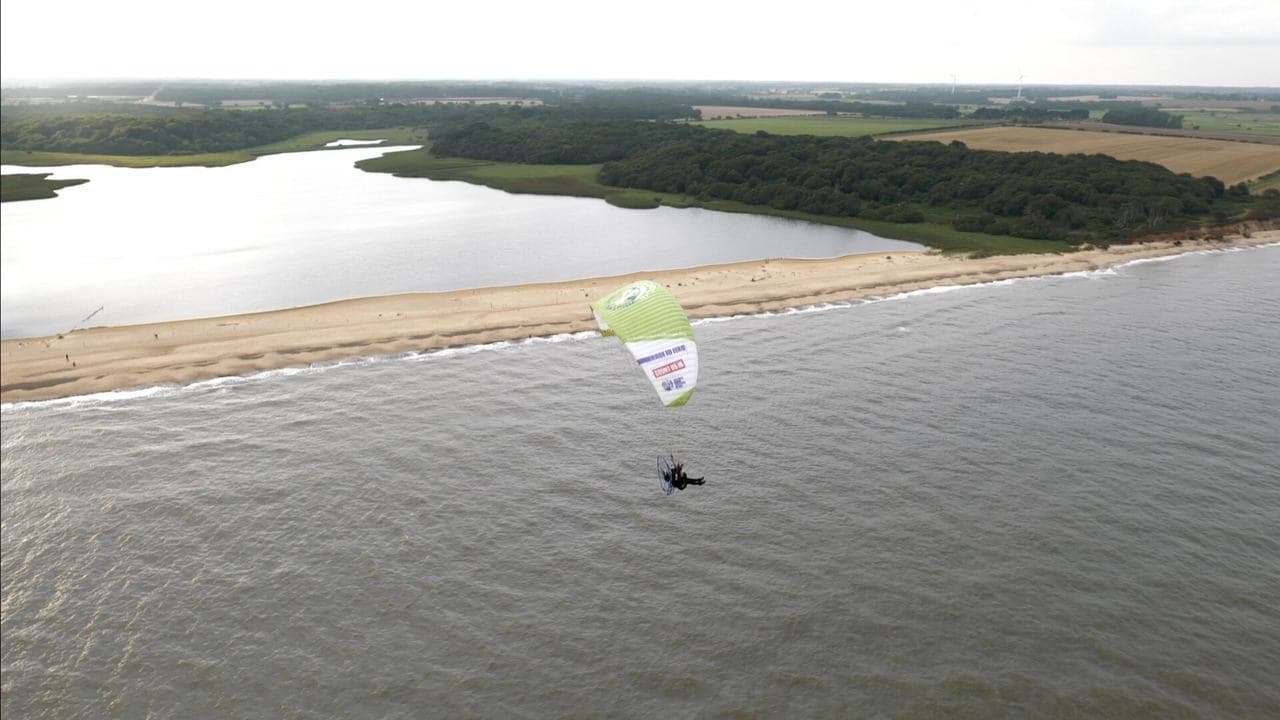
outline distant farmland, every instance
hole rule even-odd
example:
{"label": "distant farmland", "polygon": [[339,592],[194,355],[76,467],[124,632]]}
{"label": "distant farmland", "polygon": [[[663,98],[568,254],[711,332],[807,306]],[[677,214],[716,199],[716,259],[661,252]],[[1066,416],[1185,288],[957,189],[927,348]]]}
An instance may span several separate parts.
{"label": "distant farmland", "polygon": [[1280,113],[1246,113],[1225,111],[1207,112],[1187,112],[1171,111],[1185,116],[1183,127],[1204,130],[1254,133],[1280,136]]}
{"label": "distant farmland", "polygon": [[1036,151],[1063,154],[1103,154],[1124,160],[1140,160],[1159,164],[1175,172],[1200,176],[1211,175],[1228,184],[1243,182],[1280,170],[1280,145],[1274,145],[1195,138],[1019,127],[987,127],[980,128],[917,134],[892,138],[896,140],[926,140],[943,142],[960,141],[975,149],[1007,151]]}
{"label": "distant farmland", "polygon": [[873,118],[850,116],[823,115],[749,118],[704,121],[697,123],[709,128],[725,129],[747,134],[763,130],[768,133],[778,135],[859,136],[953,127],[959,124],[956,120],[890,118]]}
{"label": "distant farmland", "polygon": [[705,120],[743,118],[822,115],[824,111],[778,108],[768,108],[737,106],[715,106],[701,105],[694,108],[701,112],[701,117]]}

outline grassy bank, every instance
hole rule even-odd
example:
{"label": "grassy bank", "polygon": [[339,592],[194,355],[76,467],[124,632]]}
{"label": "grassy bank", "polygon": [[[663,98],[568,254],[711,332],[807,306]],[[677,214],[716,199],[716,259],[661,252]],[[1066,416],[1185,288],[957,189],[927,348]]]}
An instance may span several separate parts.
{"label": "grassy bank", "polygon": [[0,163],[36,167],[48,167],[81,164],[98,164],[132,168],[192,166],[219,167],[250,161],[264,155],[325,149],[325,144],[341,139],[366,140],[385,139],[387,145],[408,144],[421,144],[426,132],[413,128],[385,128],[369,130],[322,131],[310,133],[283,141],[241,150],[213,153],[182,155],[141,156],[102,155],[52,152],[0,150]]}
{"label": "grassy bank", "polygon": [[130,156],[31,151],[2,150],[0,154],[0,164],[39,167],[94,164],[133,168],[191,166],[213,167],[229,165],[252,160],[256,156],[243,151],[186,155],[158,156]]}
{"label": "grassy bank", "polygon": [[1252,193],[1259,194],[1270,189],[1280,189],[1280,171],[1276,171],[1250,181],[1249,186]]}
{"label": "grassy bank", "polygon": [[357,166],[366,171],[390,173],[398,177],[412,177],[470,182],[513,193],[552,194],[599,198],[621,208],[648,209],[663,205],[680,208],[697,207],[719,211],[759,214],[858,229],[883,237],[917,242],[943,251],[989,255],[1071,251],[1072,246],[1063,242],[1027,239],[957,231],[938,218],[933,222],[904,224],[843,217],[824,216],[720,200],[703,201],[692,196],[612,187],[600,183],[596,178],[600,165],[527,165],[455,158],[440,158],[431,154],[429,148],[391,153],[358,162]]}
{"label": "grassy bank", "polygon": [[84,179],[72,179],[52,180],[48,179],[49,173],[41,174],[12,174],[0,176],[0,202],[53,198],[57,196],[57,190],[63,188],[89,182]]}

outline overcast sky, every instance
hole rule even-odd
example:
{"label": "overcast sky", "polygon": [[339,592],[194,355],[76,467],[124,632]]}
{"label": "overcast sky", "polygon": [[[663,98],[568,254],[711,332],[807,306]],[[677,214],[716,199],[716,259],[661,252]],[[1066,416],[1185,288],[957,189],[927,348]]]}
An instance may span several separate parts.
{"label": "overcast sky", "polygon": [[8,0],[0,5],[0,72],[7,81],[36,78],[447,79],[585,79],[817,81],[944,83],[1014,83],[1022,73],[1028,84],[1132,84],[1280,86],[1280,0],[1060,0],[932,1],[789,0],[768,2],[699,0],[620,2],[605,0],[451,0],[443,2],[228,0],[208,3],[138,0]]}

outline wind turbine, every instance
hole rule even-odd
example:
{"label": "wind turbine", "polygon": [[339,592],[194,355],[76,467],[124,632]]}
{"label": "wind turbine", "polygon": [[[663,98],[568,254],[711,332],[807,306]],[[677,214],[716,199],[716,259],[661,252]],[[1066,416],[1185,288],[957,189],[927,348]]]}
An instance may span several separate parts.
{"label": "wind turbine", "polygon": [[957,76],[954,74],[949,74],[952,80],[951,94],[954,95],[955,93]]}
{"label": "wind turbine", "polygon": [[1021,101],[1022,83],[1026,76],[1020,73],[1017,80],[1018,84],[1017,97],[1016,95],[1015,101]]}

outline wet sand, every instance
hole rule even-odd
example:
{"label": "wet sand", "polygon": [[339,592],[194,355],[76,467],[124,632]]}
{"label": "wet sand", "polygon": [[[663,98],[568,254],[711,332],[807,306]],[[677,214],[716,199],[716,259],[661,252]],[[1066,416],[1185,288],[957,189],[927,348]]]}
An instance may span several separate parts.
{"label": "wet sand", "polygon": [[596,329],[588,305],[617,286],[644,277],[669,285],[692,318],[736,315],[898,293],[944,285],[957,285],[1096,269],[1133,260],[1205,249],[1280,243],[1280,230],[1268,229],[1212,241],[1156,242],[1063,254],[1022,255],[967,259],[930,252],[867,253],[826,260],[766,260],[574,281],[434,293],[420,293],[364,298],[276,311],[129,326],[91,328],[57,336],[8,340],[0,342],[0,400],[7,402],[39,400],[158,385],[174,384],[347,359],[553,335]]}

